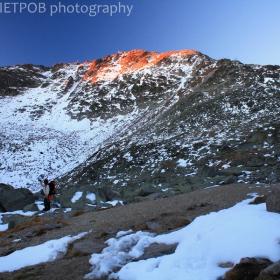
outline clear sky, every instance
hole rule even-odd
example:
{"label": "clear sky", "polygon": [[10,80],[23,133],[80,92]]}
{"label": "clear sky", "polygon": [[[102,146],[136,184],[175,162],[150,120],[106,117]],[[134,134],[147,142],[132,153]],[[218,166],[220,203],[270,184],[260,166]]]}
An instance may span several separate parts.
{"label": "clear sky", "polygon": [[121,51],[128,51],[134,49],[162,52],[172,50],[193,49],[201,52],[215,59],[226,58],[239,60],[243,63],[266,64],[280,65],[280,0],[274,0],[59,0],[24,0],[20,2],[9,0],[0,0],[0,66],[29,63],[49,66],[58,62],[82,62],[99,58]]}

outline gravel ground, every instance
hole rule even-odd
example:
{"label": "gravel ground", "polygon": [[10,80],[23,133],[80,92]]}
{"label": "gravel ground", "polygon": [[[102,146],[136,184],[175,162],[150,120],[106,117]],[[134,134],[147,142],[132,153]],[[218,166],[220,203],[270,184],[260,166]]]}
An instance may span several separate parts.
{"label": "gravel ground", "polygon": [[[272,186],[262,185],[234,184],[205,189],[171,197],[158,199],[151,201],[143,201],[138,203],[120,206],[100,211],[81,213],[77,216],[65,213],[59,214],[54,217],[48,213],[34,219],[33,224],[29,224],[28,227],[19,231],[8,231],[0,233],[0,256],[6,255],[23,248],[40,244],[52,239],[56,239],[69,235],[73,236],[86,231],[92,231],[82,239],[92,241],[96,244],[91,253],[100,253],[105,246],[104,242],[108,239],[116,236],[117,231],[132,229],[135,231],[140,230],[145,230],[159,234],[168,232],[185,226],[198,216],[228,208],[243,200],[252,197],[248,194],[256,193],[261,196],[268,193]],[[10,280],[11,279],[38,279],[42,280],[47,279],[57,280],[62,279],[83,279],[84,275],[90,271],[90,253],[78,253],[73,251],[72,246],[69,246],[67,254],[62,259],[26,268],[9,273],[0,273],[0,279]],[[45,224],[52,225],[59,224],[61,227],[50,230],[45,228]],[[15,243],[11,240],[21,238],[21,242]]]}

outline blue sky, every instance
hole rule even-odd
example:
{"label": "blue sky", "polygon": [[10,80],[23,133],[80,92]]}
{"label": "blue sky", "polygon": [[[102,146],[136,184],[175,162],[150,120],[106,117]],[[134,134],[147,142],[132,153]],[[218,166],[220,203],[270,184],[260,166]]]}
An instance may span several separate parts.
{"label": "blue sky", "polygon": [[[216,59],[226,58],[239,60],[243,63],[266,64],[280,65],[280,1],[276,0],[145,0],[43,0],[20,1],[2,0],[0,6],[0,66],[29,63],[49,66],[58,62],[82,62],[99,58],[121,51],[128,51],[134,49],[141,49],[150,51],[163,52],[171,50],[194,49]],[[96,16],[90,16],[89,10],[91,5],[102,5],[97,13],[98,6],[95,7]],[[117,12],[111,15],[108,13],[107,7],[115,9],[113,5],[117,6]],[[20,12],[20,4],[28,6]],[[119,3],[127,8],[119,10]],[[46,9],[39,10],[40,5]],[[13,2],[19,3],[16,7]],[[59,2],[61,7],[59,14]]]}

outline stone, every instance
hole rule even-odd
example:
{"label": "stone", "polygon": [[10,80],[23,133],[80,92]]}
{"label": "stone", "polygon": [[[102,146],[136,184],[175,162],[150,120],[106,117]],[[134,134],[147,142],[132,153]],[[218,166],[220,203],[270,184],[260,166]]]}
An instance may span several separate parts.
{"label": "stone", "polygon": [[81,240],[74,243],[71,250],[76,254],[77,253],[83,254],[87,254],[100,253],[105,247],[105,245],[98,243],[95,242],[91,240]]}
{"label": "stone", "polygon": [[207,166],[208,165],[204,165],[204,166],[199,168],[197,172],[197,174],[198,176],[203,178],[210,177],[215,177],[213,176],[217,175],[217,170],[215,168]]}
{"label": "stone", "polygon": [[150,187],[143,187],[141,188],[136,190],[137,194],[137,196],[139,196],[143,197],[148,196],[155,193],[157,190],[156,188]]}
{"label": "stone", "polygon": [[23,210],[25,212],[29,212],[30,211],[34,212],[39,211],[38,205],[34,203],[33,203],[31,204],[30,204],[24,207]]}
{"label": "stone", "polygon": [[257,197],[251,202],[248,204],[253,204],[257,205],[258,204],[265,203],[267,199],[267,195],[263,195],[265,196]]}
{"label": "stone", "polygon": [[267,179],[270,184],[274,184],[278,182],[278,174],[273,172],[272,172],[268,175]]}
{"label": "stone", "polygon": [[101,187],[103,188],[98,188],[98,192],[100,197],[107,201],[111,201],[117,198],[120,198],[121,196],[122,195],[118,192],[107,187]]}
{"label": "stone", "polygon": [[76,211],[85,210],[86,206],[86,204],[82,202],[77,202],[79,203],[74,203],[71,208],[72,208],[73,211]]}
{"label": "stone", "polygon": [[138,224],[136,227],[136,230],[139,231],[139,230],[143,231],[144,230],[148,230],[148,227],[146,223],[140,223],[142,224]]}
{"label": "stone", "polygon": [[220,170],[218,171],[218,175],[226,176],[230,177],[228,176],[237,176],[242,175],[243,171],[243,168],[235,167],[231,167],[226,169]]}
{"label": "stone", "polygon": [[195,150],[197,150],[206,145],[202,142],[196,142],[198,143],[194,143],[193,146]]}
{"label": "stone", "polygon": [[11,229],[18,225],[27,221],[31,219],[31,217],[27,216],[23,216],[19,214],[11,214],[9,215],[3,215],[2,219],[2,223],[4,224],[8,224],[8,229]]}
{"label": "stone", "polygon": [[133,260],[137,261],[140,260],[144,260],[152,258],[156,258],[165,255],[173,254],[175,251],[178,245],[178,243],[172,244],[166,245],[168,244],[158,243],[152,243],[151,245],[145,248],[144,254],[140,257],[136,259]]}
{"label": "stone", "polygon": [[63,227],[63,224],[61,223],[53,224],[52,222],[51,224],[47,224],[45,225],[45,229],[48,230],[58,229]]}
{"label": "stone", "polygon": [[157,199],[162,197],[164,195],[161,193],[156,193],[158,192],[154,193],[153,193],[147,196],[148,199],[153,200]]}
{"label": "stone", "polygon": [[237,182],[238,178],[236,176],[232,175],[231,175],[227,177],[223,180],[223,184],[229,184]]}
{"label": "stone", "polygon": [[233,159],[230,164],[232,167],[236,167],[240,165],[243,165],[245,161],[245,159],[243,158],[236,158],[238,159]]}
{"label": "stone", "polygon": [[28,232],[25,236],[25,237],[30,238],[32,238],[36,236],[36,231],[32,231]]}
{"label": "stone", "polygon": [[187,210],[194,210],[199,206],[195,204],[194,204],[192,205],[188,207],[187,206]]}
{"label": "stone", "polygon": [[244,151],[245,150],[250,150],[254,148],[255,144],[254,142],[245,142],[238,145],[238,150]]}
{"label": "stone", "polygon": [[251,158],[246,162],[246,166],[251,167],[259,167],[264,166],[265,160],[266,160],[265,156],[261,155],[257,155],[257,156]]}
{"label": "stone", "polygon": [[279,280],[280,276],[280,260],[272,264],[263,270],[261,272],[258,278],[255,279],[257,280],[269,280],[276,279],[276,276]]}
{"label": "stone", "polygon": [[[77,187],[69,186],[69,188],[64,190],[65,191],[60,191],[59,201],[61,205],[62,208],[71,208],[75,207],[76,210],[81,210],[84,208],[85,204],[85,192],[83,188],[79,187]],[[76,192],[82,192],[82,194],[81,198],[80,198],[74,202],[72,202],[73,197],[75,196]]]}
{"label": "stone", "polygon": [[269,260],[268,259],[254,258],[242,258],[239,263],[235,265],[232,269],[228,270],[225,275],[224,280],[245,280],[243,279],[250,280],[255,280],[255,278],[259,276],[260,272],[273,263]]}
{"label": "stone", "polygon": [[30,190],[23,188],[18,189],[14,189],[12,186],[1,183],[0,186],[0,209],[4,210],[4,212],[12,212],[18,210],[23,210],[24,207],[35,202],[34,196]]}
{"label": "stone", "polygon": [[219,263],[218,266],[222,268],[230,268],[234,266],[235,265],[231,262],[227,262],[223,263]]}
{"label": "stone", "polygon": [[159,223],[150,221],[145,223],[147,226],[149,231],[150,230],[155,231],[159,231],[163,228],[162,227]]}
{"label": "stone", "polygon": [[272,212],[280,213],[280,187],[275,187],[277,186],[273,187],[271,192],[268,195],[266,201],[266,207],[267,211]]}

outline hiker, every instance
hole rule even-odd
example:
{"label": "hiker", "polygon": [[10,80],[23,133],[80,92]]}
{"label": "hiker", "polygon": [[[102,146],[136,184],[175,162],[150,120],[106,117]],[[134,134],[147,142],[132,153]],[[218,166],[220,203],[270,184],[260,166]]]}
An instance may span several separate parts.
{"label": "hiker", "polygon": [[43,211],[49,211],[50,209],[50,204],[52,199],[52,195],[49,195],[50,190],[49,183],[48,179],[44,179],[44,181],[41,179],[39,179],[40,182],[43,189],[42,189],[44,197],[44,207]]}

